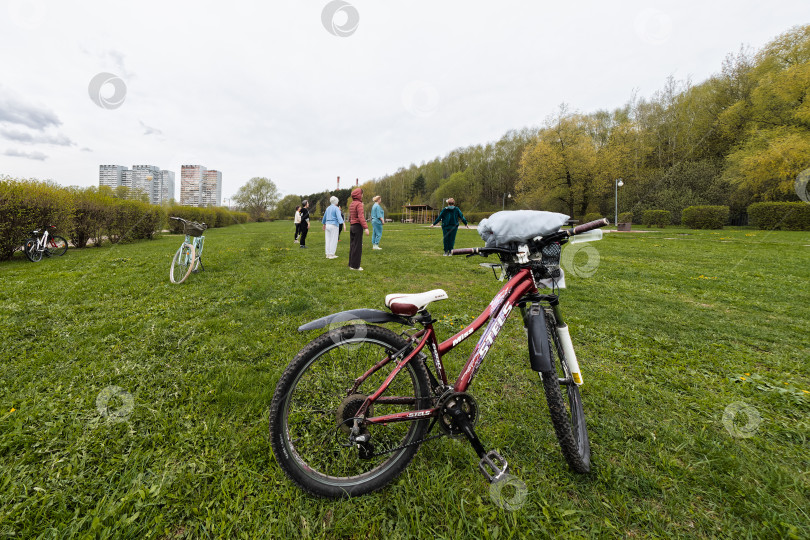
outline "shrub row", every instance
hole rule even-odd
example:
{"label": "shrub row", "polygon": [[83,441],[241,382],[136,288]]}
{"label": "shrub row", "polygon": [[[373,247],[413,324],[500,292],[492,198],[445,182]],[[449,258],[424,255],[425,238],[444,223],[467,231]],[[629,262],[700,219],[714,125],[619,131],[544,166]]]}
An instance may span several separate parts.
{"label": "shrub row", "polygon": [[748,215],[752,222],[760,229],[772,230],[776,229],[789,230],[810,230],[810,204],[803,202],[762,202],[753,204],[748,207]]}
{"label": "shrub row", "polygon": [[[167,217],[179,217],[191,221],[196,221],[201,223],[205,223],[210,227],[222,227],[235,224],[242,224],[248,222],[248,214],[244,212],[233,212],[221,207],[208,207],[204,208],[174,205],[167,208]],[[181,221],[168,219],[168,229],[175,234],[183,233],[183,226]]]}
{"label": "shrub row", "polygon": [[648,227],[655,226],[663,228],[671,224],[672,219],[670,210],[645,210],[642,215],[642,224]]}
{"label": "shrub row", "polygon": [[682,224],[687,227],[695,229],[722,229],[728,220],[730,210],[728,206],[691,206],[684,209],[682,213]]}
{"label": "shrub row", "polygon": [[[150,239],[167,224],[167,208],[140,201],[116,198],[110,188],[64,188],[53,183],[34,180],[20,180],[2,176],[0,180],[0,260],[8,260],[34,229],[49,225],[55,225],[57,234],[68,238],[74,247],[84,247],[92,240],[94,245],[101,245],[105,238],[114,243],[142,239]],[[205,208],[171,207],[172,211],[188,214],[188,219],[197,219],[194,211],[206,212],[207,222],[214,227],[234,223],[245,223],[248,214],[231,212],[223,208]]]}
{"label": "shrub row", "polygon": [[7,177],[0,177],[0,260],[8,260],[34,229],[47,225],[55,225],[58,231],[65,231],[71,226],[74,209],[74,204],[69,192],[51,183],[28,180],[17,181]]}

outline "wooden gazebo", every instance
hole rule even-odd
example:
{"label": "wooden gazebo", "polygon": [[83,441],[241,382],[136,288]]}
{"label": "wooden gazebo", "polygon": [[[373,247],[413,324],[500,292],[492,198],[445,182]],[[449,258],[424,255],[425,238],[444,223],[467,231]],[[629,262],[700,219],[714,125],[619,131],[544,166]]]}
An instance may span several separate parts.
{"label": "wooden gazebo", "polygon": [[426,223],[431,224],[435,219],[435,211],[430,205],[404,205],[403,207],[405,210],[403,214],[402,222],[409,223]]}

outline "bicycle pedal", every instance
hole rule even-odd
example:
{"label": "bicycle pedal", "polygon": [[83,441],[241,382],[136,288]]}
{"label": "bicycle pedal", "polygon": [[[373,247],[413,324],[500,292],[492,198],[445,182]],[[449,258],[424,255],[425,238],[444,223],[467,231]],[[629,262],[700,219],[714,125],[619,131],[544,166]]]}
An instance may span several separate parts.
{"label": "bicycle pedal", "polygon": [[505,458],[496,451],[492,449],[483,456],[479,463],[479,468],[482,473],[489,483],[494,483],[499,481],[508,473],[508,464]]}

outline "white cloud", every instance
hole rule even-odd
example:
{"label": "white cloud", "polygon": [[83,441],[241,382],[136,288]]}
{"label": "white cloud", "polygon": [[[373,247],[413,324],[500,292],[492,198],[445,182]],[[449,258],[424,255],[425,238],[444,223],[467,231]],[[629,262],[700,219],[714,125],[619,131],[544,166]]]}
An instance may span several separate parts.
{"label": "white cloud", "polygon": [[20,143],[29,144],[46,144],[62,146],[71,146],[75,144],[66,136],[62,134],[33,133],[12,129],[0,128],[0,137]]}
{"label": "white cloud", "polygon": [[25,152],[13,149],[9,149],[4,152],[3,155],[14,157],[18,157],[33,160],[44,161],[49,157],[41,152],[36,151],[30,152]]}

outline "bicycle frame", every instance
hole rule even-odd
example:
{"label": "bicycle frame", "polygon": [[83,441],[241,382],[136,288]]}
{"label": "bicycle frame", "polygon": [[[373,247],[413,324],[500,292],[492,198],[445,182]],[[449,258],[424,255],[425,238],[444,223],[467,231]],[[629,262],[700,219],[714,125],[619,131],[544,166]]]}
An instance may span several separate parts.
{"label": "bicycle frame", "polygon": [[[185,239],[183,243],[193,245],[195,249],[195,260],[200,258],[203,249],[204,241],[205,236],[196,237],[192,237],[189,235],[185,235]],[[188,265],[194,262],[190,260],[190,255],[188,252],[185,256],[184,264]]]}
{"label": "bicycle frame", "polygon": [[[461,331],[439,344],[431,319],[424,324],[424,329],[416,333],[411,339],[420,338],[419,343],[414,350],[398,363],[382,384],[366,401],[357,412],[357,416],[363,416],[373,403],[407,404],[413,402],[415,398],[395,397],[382,396],[393,380],[407,364],[417,357],[427,346],[442,385],[447,385],[447,377],[441,358],[477,331],[489,320],[488,324],[454,384],[452,389],[456,392],[466,392],[512,310],[526,294],[537,292],[530,269],[522,268],[501,289],[480,315]],[[392,422],[411,421],[415,419],[439,416],[439,407],[366,418],[365,422],[371,424],[382,424]],[[356,380],[349,394],[353,393],[371,375],[392,360],[390,355],[374,366]]]}
{"label": "bicycle frame", "polygon": [[46,227],[41,236],[37,240],[36,247],[37,251],[44,251],[47,245],[48,237],[50,236],[49,232]]}

